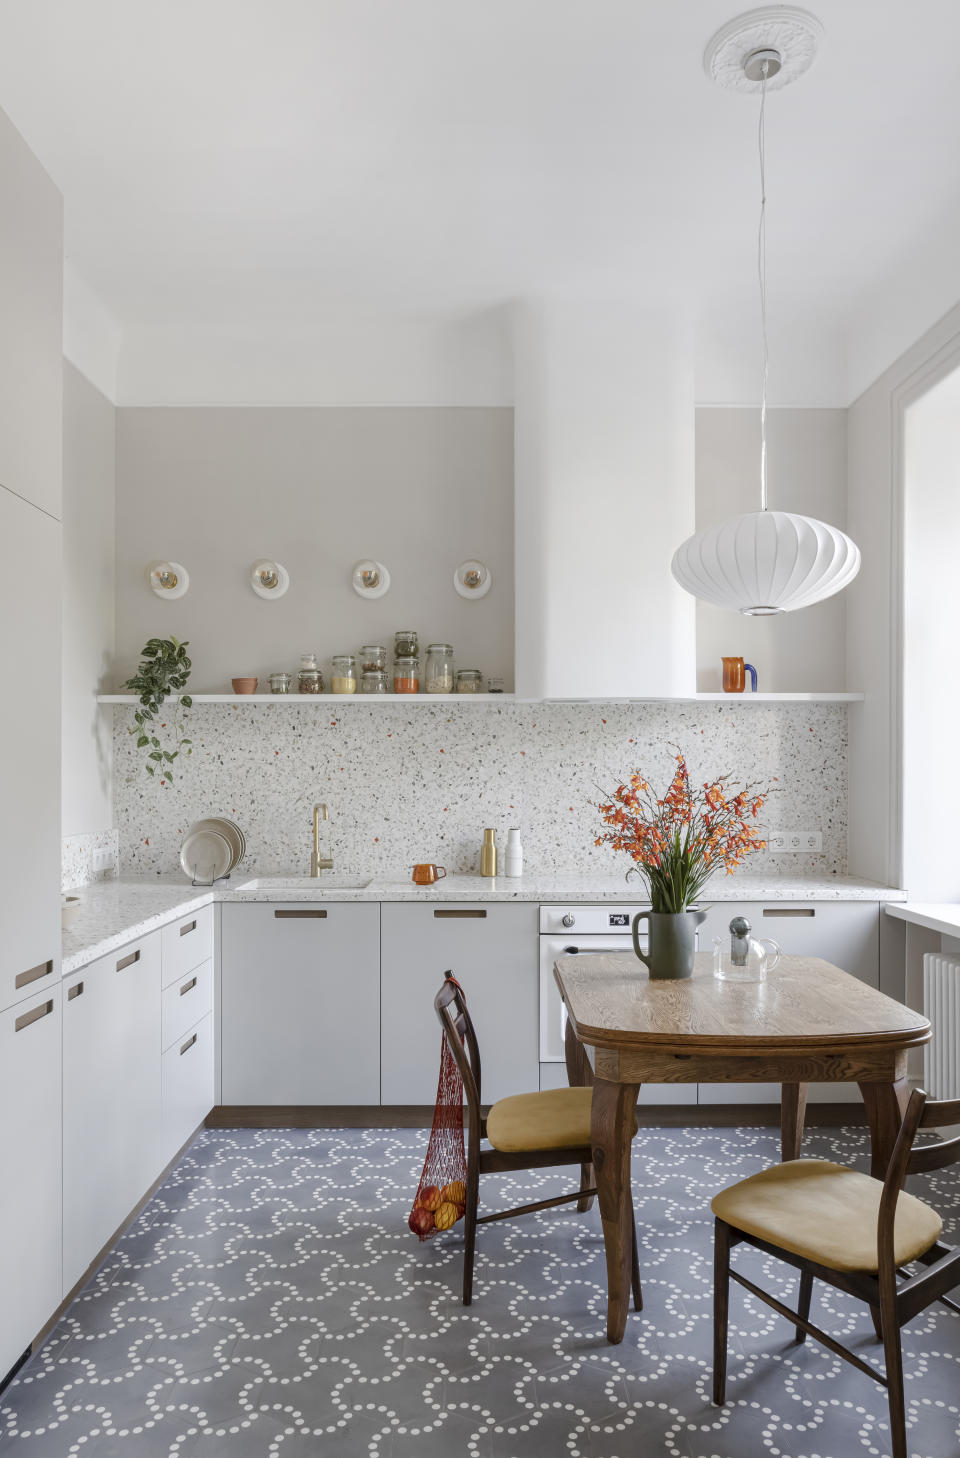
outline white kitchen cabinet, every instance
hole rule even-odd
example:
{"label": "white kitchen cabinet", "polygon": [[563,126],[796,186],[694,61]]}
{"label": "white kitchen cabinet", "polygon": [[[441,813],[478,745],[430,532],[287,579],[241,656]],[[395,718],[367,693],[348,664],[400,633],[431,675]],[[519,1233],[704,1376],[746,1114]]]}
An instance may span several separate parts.
{"label": "white kitchen cabinet", "polygon": [[490,1103],[509,1095],[539,1089],[538,908],[530,904],[383,904],[380,1046],[382,1103],[430,1106],[436,1097],[442,1031],[432,1004],[447,969],[451,969],[463,987],[480,1044],[483,1103]]}
{"label": "white kitchen cabinet", "polygon": [[[7,117],[0,111],[0,318],[4,323],[0,335],[0,484],[59,520],[61,515],[63,334],[62,307],[63,253],[62,199],[56,187]],[[37,578],[30,601],[53,585],[48,579]],[[14,553],[5,550],[5,569],[13,565]],[[18,632],[23,625],[25,612],[17,615]],[[35,667],[55,662],[45,656]]]}
{"label": "white kitchen cabinet", "polygon": [[209,1011],[196,1025],[185,1031],[167,1048],[162,1057],[162,1139],[161,1162],[163,1166],[170,1162],[203,1121],[214,1104],[214,1018]]}
{"label": "white kitchen cabinet", "polygon": [[155,932],[69,975],[63,982],[63,1122],[64,1294],[69,1291],[150,1187],[163,1168],[161,1093],[161,933]]}
{"label": "white kitchen cabinet", "polygon": [[[875,988],[879,986],[879,904],[873,901],[825,902],[766,902],[721,902],[713,905],[700,929],[700,946],[712,951],[713,936],[719,935],[728,942],[730,920],[735,916],[745,916],[751,923],[753,937],[776,940],[784,954],[822,958]],[[775,1084],[714,1084],[699,1084],[699,1101],[704,1104],[780,1102],[780,1087]],[[857,1084],[810,1084],[807,1102],[860,1103],[861,1097]]]}
{"label": "white kitchen cabinet", "polygon": [[61,1298],[61,998],[60,987],[48,987],[0,1013],[0,1106],[4,1110],[2,1176],[0,1180],[0,1380],[10,1370],[58,1306]]}
{"label": "white kitchen cabinet", "polygon": [[60,962],[60,680],[59,657],[61,613],[59,585],[61,548],[59,522],[0,486],[0,538],[5,560],[0,577],[0,620],[5,626],[3,646],[3,678],[11,688],[29,686],[29,709],[23,696],[4,711],[3,753],[0,757],[0,803],[3,815],[3,833],[0,843],[0,1009],[58,983]]}
{"label": "white kitchen cabinet", "polygon": [[162,956],[162,981],[164,989],[173,982],[212,958],[214,939],[214,905],[208,905],[183,916],[178,917],[161,928]]}
{"label": "white kitchen cabinet", "polygon": [[323,903],[286,903],[225,904],[221,909],[221,1098],[224,1105],[376,1105],[380,1100],[378,1025],[380,978],[380,908],[377,904],[332,902]]}
{"label": "white kitchen cabinet", "polygon": [[210,959],[190,971],[183,973],[163,987],[161,998],[161,1048],[164,1053],[174,1042],[179,1040],[202,1018],[213,1010],[214,961]]}

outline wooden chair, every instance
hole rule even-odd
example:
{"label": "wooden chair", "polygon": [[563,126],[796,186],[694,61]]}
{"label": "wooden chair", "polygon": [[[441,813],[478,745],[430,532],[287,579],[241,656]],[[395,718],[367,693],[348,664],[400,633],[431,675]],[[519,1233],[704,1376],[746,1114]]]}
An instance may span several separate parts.
{"label": "wooden chair", "polygon": [[[960,1284],[960,1249],[941,1242],[942,1220],[929,1205],[902,1190],[908,1175],[934,1171],[960,1161],[960,1137],[913,1148],[917,1130],[960,1124],[960,1100],[933,1102],[921,1091],[913,1091],[883,1182],[829,1161],[797,1160],[766,1169],[721,1192],[711,1203],[715,1215],[714,1402],[720,1406],[725,1400],[729,1282],[731,1278],[794,1324],[798,1343],[808,1334],[888,1389],[892,1458],[907,1458],[900,1328],[937,1299],[957,1313],[960,1307],[943,1294]],[[880,1373],[809,1321],[814,1277],[868,1303],[878,1340],[883,1341],[886,1373]],[[730,1249],[743,1242],[796,1267],[800,1273],[798,1311],[792,1311],[730,1266]],[[912,1275],[903,1268],[916,1261],[923,1268]]]}
{"label": "wooden chair", "polygon": [[[592,1150],[590,1140],[591,1087],[572,1087],[512,1096],[494,1103],[485,1119],[481,1112],[481,1065],[479,1045],[463,992],[449,970],[433,1004],[463,1080],[467,1113],[467,1167],[462,1304],[471,1305],[477,1226],[574,1202],[580,1211],[590,1210],[597,1189],[592,1186]],[[478,1216],[480,1174],[565,1166],[581,1165],[581,1187],[574,1192]],[[643,1309],[635,1221],[633,1225],[632,1285],[635,1310]],[[492,1147],[480,1148],[484,1139]]]}

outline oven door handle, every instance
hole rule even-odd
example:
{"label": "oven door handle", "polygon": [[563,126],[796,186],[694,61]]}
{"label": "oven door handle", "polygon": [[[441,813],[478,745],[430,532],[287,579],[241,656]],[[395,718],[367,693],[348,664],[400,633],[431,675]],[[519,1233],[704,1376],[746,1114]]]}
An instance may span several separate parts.
{"label": "oven door handle", "polygon": [[579,947],[575,945],[568,945],[562,949],[562,955],[577,955],[581,956],[598,955],[614,955],[618,951],[629,950],[628,947],[616,949],[601,947]]}

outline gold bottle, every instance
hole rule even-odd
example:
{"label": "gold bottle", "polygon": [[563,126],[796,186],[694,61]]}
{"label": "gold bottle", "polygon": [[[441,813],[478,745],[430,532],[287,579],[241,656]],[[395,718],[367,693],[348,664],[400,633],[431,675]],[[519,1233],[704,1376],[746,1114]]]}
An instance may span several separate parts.
{"label": "gold bottle", "polygon": [[481,875],[485,877],[495,877],[497,873],[497,865],[498,855],[494,829],[488,827],[484,832],[484,838],[481,853]]}

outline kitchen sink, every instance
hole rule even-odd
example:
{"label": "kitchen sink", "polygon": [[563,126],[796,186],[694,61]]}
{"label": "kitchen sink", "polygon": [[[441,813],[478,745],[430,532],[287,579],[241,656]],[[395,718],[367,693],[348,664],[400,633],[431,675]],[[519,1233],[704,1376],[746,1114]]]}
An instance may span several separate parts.
{"label": "kitchen sink", "polygon": [[338,875],[324,872],[316,877],[307,876],[295,877],[262,877],[239,883],[234,889],[239,892],[270,891],[311,891],[321,894],[326,890],[364,890],[370,885],[371,878],[351,875]]}

